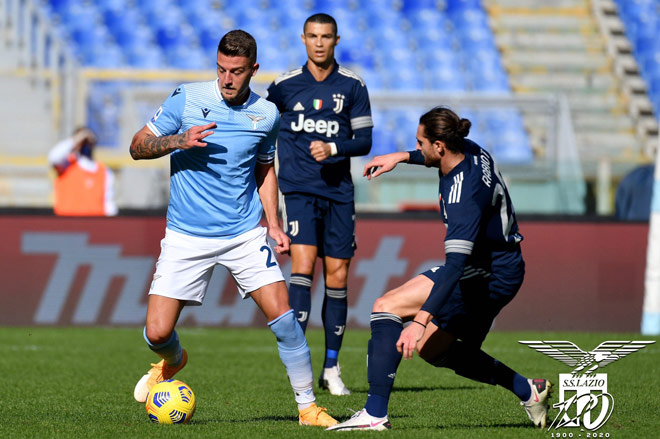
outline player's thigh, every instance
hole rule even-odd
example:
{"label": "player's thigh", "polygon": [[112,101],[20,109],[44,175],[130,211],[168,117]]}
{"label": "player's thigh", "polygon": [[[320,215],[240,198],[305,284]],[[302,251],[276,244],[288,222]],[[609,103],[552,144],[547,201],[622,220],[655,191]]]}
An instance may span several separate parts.
{"label": "player's thigh", "polygon": [[441,329],[432,321],[428,323],[426,330],[421,340],[418,342],[417,347],[418,355],[422,358],[428,361],[428,360],[437,358],[449,350],[452,343],[456,340],[456,336]]}
{"label": "player's thigh", "polygon": [[287,289],[284,281],[281,281],[265,285],[254,291],[250,295],[251,297],[264,314],[268,322],[269,322],[275,319],[291,309],[289,302]]}
{"label": "player's thigh", "polygon": [[351,259],[349,258],[336,258],[328,256],[324,256],[324,270],[326,286],[333,288],[346,288],[350,263]]}
{"label": "player's thigh", "polygon": [[267,233],[265,227],[259,226],[254,229],[232,239],[227,243],[225,251],[217,255],[216,261],[228,269],[235,281],[239,292],[243,298],[262,287],[266,285],[284,280],[278,261],[267,239]]}
{"label": "player's thigh", "polygon": [[433,281],[424,275],[418,275],[400,286],[388,292],[376,300],[373,307],[373,312],[384,312],[394,314],[405,320],[410,319],[415,316],[427,299],[433,286]]}
{"label": "player's thigh", "polygon": [[300,274],[313,275],[316,260],[318,252],[318,247],[313,245],[299,244],[290,244],[291,272]]}
{"label": "player's thigh", "polygon": [[325,210],[323,240],[323,255],[332,257],[338,259],[349,259],[353,257],[357,247],[355,237],[355,206],[353,202],[343,203],[327,200],[327,209]]}
{"label": "player's thigh", "polygon": [[296,193],[292,193],[283,195],[283,203],[282,207],[284,230],[291,240],[292,245],[300,244],[303,245],[319,246],[320,242],[320,231],[322,228],[322,214],[317,205],[317,197],[308,194]]}
{"label": "player's thigh", "polygon": [[468,345],[475,347],[481,346],[492,326],[495,318],[504,306],[510,302],[519,289],[522,280],[511,283],[503,283],[492,276],[488,278],[474,277],[460,281],[456,289],[436,315],[434,322],[442,329],[454,335]]}

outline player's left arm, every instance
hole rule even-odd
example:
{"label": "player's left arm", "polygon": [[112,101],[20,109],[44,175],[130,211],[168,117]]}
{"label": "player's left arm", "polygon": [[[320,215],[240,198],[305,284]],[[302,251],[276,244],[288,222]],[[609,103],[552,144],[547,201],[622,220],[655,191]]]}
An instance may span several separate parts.
{"label": "player's left arm", "polygon": [[398,350],[407,359],[411,358],[418,342],[424,334],[427,325],[442,308],[454,290],[464,272],[465,267],[469,257],[472,253],[475,241],[479,231],[484,207],[483,202],[484,198],[474,194],[467,196],[470,192],[466,190],[462,200],[458,203],[449,204],[447,214],[450,219],[445,242],[445,250],[446,258],[445,265],[439,268],[440,272],[427,299],[414,318],[415,322],[403,330],[396,345]]}
{"label": "player's left arm", "polygon": [[372,146],[372,139],[373,123],[368,92],[366,86],[360,82],[356,82],[352,92],[351,106],[348,110],[353,137],[349,139],[337,139],[331,142],[317,141],[310,142],[310,152],[317,162],[319,162],[333,156],[346,157],[363,156],[369,154]]}
{"label": "player's left arm", "polygon": [[274,167],[274,163],[260,163],[258,162],[255,167],[255,175],[259,195],[263,208],[269,235],[276,243],[275,250],[279,255],[289,251],[290,239],[280,227],[278,215],[278,186],[277,179]]}
{"label": "player's left arm", "polygon": [[483,194],[487,193],[470,187],[464,183],[463,192],[457,203],[445,203],[448,220],[448,227],[444,243],[445,251],[445,265],[441,267],[442,273],[432,288],[429,296],[421,309],[434,316],[438,313],[454,290],[464,272],[467,261],[473,251],[480,229],[484,211],[487,207],[487,201]]}

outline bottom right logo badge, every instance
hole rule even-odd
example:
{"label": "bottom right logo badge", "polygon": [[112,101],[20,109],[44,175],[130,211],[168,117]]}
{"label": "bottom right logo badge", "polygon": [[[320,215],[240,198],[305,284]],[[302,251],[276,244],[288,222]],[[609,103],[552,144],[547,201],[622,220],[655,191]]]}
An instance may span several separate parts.
{"label": "bottom right logo badge", "polygon": [[571,427],[595,431],[605,425],[612,413],[614,405],[614,399],[608,391],[608,381],[606,373],[600,373],[600,369],[655,342],[656,341],[605,341],[591,351],[584,351],[570,341],[519,341],[519,343],[526,345],[535,350],[559,361],[573,368],[572,372],[559,374],[559,401],[552,406],[559,411],[547,430]]}

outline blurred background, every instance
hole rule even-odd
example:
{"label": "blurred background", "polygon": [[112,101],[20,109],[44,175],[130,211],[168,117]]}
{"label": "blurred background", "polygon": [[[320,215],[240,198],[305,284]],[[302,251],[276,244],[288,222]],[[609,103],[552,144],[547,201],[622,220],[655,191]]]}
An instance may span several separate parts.
{"label": "blurred background", "polygon": [[[143,325],[146,299],[165,223],[164,212],[168,202],[169,159],[133,161],[128,154],[130,140],[179,83],[214,79],[218,40],[230,29],[243,28],[258,41],[260,69],[252,87],[261,94],[276,76],[307,61],[300,35],[305,18],[323,11],[336,17],[341,38],[336,54],[338,62],[363,76],[370,93],[375,126],[372,155],[413,148],[419,114],[437,105],[447,105],[473,122],[470,137],[491,151],[505,176],[525,238],[526,279],[518,298],[498,317],[495,329],[536,330],[629,331],[660,335],[660,214],[660,202],[649,220],[660,103],[660,0],[255,0],[247,4],[218,0],[0,0],[0,228],[2,247],[0,254],[0,325]],[[356,187],[358,249],[350,275],[349,324],[367,328],[372,302],[383,293],[429,267],[442,263],[444,230],[437,216],[438,172],[418,166],[400,166],[387,177],[370,182],[360,176],[367,157],[357,157],[352,165]],[[113,171],[118,218],[62,217],[53,215],[53,187],[56,174],[49,162],[50,149],[80,126],[89,126],[99,138],[94,157]],[[237,300],[236,288],[226,271],[215,269],[204,307],[191,307],[181,316],[183,324],[245,326],[265,323],[250,301]],[[619,215],[617,193],[623,186],[635,213],[634,218]],[[318,266],[311,298],[317,310],[324,296],[324,278]],[[288,257],[280,260],[286,278],[291,269]],[[320,313],[315,313],[309,324],[320,326]]]}
{"label": "blurred background", "polygon": [[[337,19],[341,40],[337,49],[337,61],[363,77],[371,95],[375,127],[372,155],[413,148],[419,114],[438,104],[448,105],[474,124],[469,137],[491,150],[507,179],[518,213],[565,215],[614,215],[615,189],[625,174],[642,164],[652,163],[658,143],[658,114],[660,103],[660,0],[389,0],[373,2],[350,0],[256,0],[248,6],[222,0],[5,0],[0,2],[1,56],[0,201],[1,207],[50,208],[54,173],[46,163],[51,146],[81,125],[88,125],[100,138],[96,158],[116,171],[115,191],[120,212],[132,209],[164,209],[168,199],[168,160],[134,162],[127,153],[132,135],[144,124],[178,83],[214,79],[217,43],[227,30],[242,28],[258,40],[260,71],[252,87],[261,94],[278,74],[303,64],[307,58],[300,37],[304,20],[315,12],[327,12]],[[395,212],[437,205],[437,174],[431,170],[401,167],[392,177],[368,184],[360,177],[365,158],[355,158],[353,166],[358,211]]]}

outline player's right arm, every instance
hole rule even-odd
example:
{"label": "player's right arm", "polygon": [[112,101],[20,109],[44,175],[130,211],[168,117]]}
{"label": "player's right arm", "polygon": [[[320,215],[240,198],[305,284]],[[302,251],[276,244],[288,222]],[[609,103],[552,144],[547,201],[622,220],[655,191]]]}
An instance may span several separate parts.
{"label": "player's right arm", "polygon": [[148,126],[145,126],[135,134],[131,143],[130,150],[131,157],[135,160],[146,159],[153,159],[161,157],[179,149],[188,149],[194,147],[204,147],[208,145],[201,140],[215,132],[209,131],[217,127],[216,121],[209,124],[201,126],[194,126],[182,133],[168,136],[157,137]]}
{"label": "player's right arm", "polygon": [[371,161],[365,165],[363,172],[363,176],[366,176],[369,180],[394,169],[398,163],[408,162],[410,158],[410,152],[399,151],[379,156],[373,157]]}

